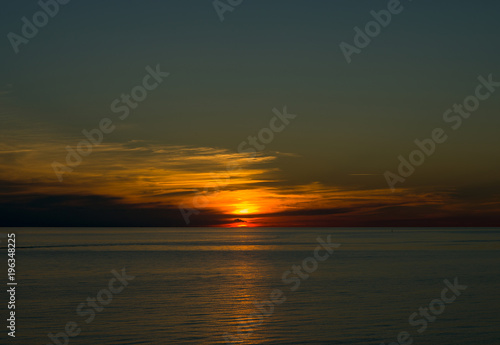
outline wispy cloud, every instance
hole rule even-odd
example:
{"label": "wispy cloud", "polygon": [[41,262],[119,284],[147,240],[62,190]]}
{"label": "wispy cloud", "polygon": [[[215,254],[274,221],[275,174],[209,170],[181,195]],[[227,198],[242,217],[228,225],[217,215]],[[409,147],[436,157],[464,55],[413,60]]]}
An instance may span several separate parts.
{"label": "wispy cloud", "polygon": [[[286,173],[278,168],[280,156],[295,157],[295,155],[278,152],[260,153],[254,157],[223,148],[169,145],[143,140],[134,140],[126,142],[105,142],[95,148],[91,156],[86,157],[80,166],[66,176],[62,184],[58,181],[51,166],[52,161],[65,159],[65,147],[79,139],[59,134],[43,123],[26,125],[9,116],[14,125],[1,129],[0,158],[0,202],[12,215],[21,210],[42,217],[50,224],[47,214],[57,217],[53,209],[64,210],[68,214],[81,214],[82,208],[96,213],[104,224],[122,224],[117,215],[130,221],[131,215],[144,220],[144,224],[168,224],[180,225],[177,205],[192,202],[194,195],[207,196],[209,201],[203,208],[202,215],[195,221],[200,225],[291,226],[334,226],[387,224],[393,222],[419,224],[431,219],[437,219],[448,225],[456,215],[470,218],[478,215],[487,221],[499,213],[500,204],[487,195],[493,189],[467,189],[435,188],[431,189],[413,188],[398,189],[393,193],[384,188],[334,186],[315,181],[299,184],[288,183]],[[476,209],[470,209],[471,190],[473,190]],[[352,176],[373,176],[379,174],[355,173]],[[236,170],[227,169],[228,164],[239,166]],[[222,184],[224,188],[207,188],[218,184]],[[147,221],[141,217],[154,217]],[[245,222],[233,222],[238,218]],[[161,217],[168,217],[168,223]]]}

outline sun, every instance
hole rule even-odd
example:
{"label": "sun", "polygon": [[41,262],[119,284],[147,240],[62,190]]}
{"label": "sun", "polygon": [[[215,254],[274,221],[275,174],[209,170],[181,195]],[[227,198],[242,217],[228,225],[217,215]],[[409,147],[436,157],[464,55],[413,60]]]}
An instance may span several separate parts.
{"label": "sun", "polygon": [[260,210],[259,209],[258,207],[248,202],[242,202],[244,203],[239,202],[241,203],[234,204],[232,213],[234,214],[247,215],[256,213]]}

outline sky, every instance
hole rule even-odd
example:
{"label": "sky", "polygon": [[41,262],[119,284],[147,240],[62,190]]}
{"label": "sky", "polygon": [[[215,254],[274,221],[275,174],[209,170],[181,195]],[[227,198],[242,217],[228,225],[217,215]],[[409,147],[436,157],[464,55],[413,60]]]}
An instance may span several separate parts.
{"label": "sky", "polygon": [[[219,226],[223,227],[404,226],[500,226],[499,129],[500,91],[479,81],[500,80],[498,36],[500,32],[498,1],[400,1],[397,14],[363,48],[356,47],[355,30],[374,20],[372,12],[387,11],[390,1],[246,0],[222,13],[223,22],[211,0],[143,1],[73,1],[58,5],[58,11],[31,38],[23,37],[23,16],[30,22],[41,8],[37,1],[25,0],[5,4],[0,19],[0,31],[5,35],[0,46],[0,226]],[[435,150],[406,177],[399,172],[400,156],[409,162],[417,140],[430,139],[435,128],[442,129],[447,140],[435,144]],[[67,156],[85,137],[82,132],[101,128],[107,131],[86,156],[79,155],[77,167],[68,165]],[[477,109],[460,116],[457,112],[445,119],[442,114],[475,93],[480,84],[489,98],[478,101]],[[146,93],[141,101],[126,103],[121,96],[128,95],[142,86]],[[347,59],[340,46],[343,41],[358,50]],[[252,152],[249,136],[260,140]],[[13,45],[13,33],[25,41]]]}

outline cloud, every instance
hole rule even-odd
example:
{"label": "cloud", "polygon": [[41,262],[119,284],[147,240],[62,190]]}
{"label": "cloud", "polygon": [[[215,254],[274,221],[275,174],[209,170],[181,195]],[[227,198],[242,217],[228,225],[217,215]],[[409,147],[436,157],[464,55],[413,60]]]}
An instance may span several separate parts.
{"label": "cloud", "polygon": [[[24,126],[8,115],[8,119],[15,124],[0,130],[0,203],[3,226],[181,226],[185,224],[178,208],[180,204],[199,209],[199,214],[191,218],[190,226],[224,226],[238,223],[250,226],[355,226],[438,224],[452,226],[470,223],[500,225],[498,196],[500,192],[498,186],[451,188],[445,187],[397,189],[394,193],[387,189],[366,188],[361,186],[339,186],[317,182],[292,184],[278,167],[280,157],[295,157],[281,153],[261,153],[253,157],[224,148],[168,145],[142,140],[123,142],[106,142],[94,148],[93,152],[60,183],[51,167],[53,161],[65,162],[67,145],[74,146],[82,137],[61,136],[42,124]],[[208,203],[200,207],[193,204],[202,196]],[[366,176],[373,174],[352,174]]]}

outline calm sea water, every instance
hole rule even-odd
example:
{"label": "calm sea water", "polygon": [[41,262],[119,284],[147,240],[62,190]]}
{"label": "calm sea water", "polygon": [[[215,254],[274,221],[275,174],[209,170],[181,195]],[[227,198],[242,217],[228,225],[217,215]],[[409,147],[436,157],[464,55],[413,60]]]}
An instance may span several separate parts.
{"label": "calm sea water", "polygon": [[[70,320],[77,323],[82,333],[68,339],[67,344],[225,344],[224,335],[231,335],[234,343],[249,344],[375,344],[395,342],[399,332],[408,332],[414,344],[500,344],[499,310],[500,284],[500,229],[250,229],[246,228],[232,229],[150,229],[95,229],[2,229],[4,233],[14,231],[17,235],[17,318],[16,339],[5,343],[28,344],[58,344],[49,339],[48,333],[58,334]],[[421,333],[416,332],[421,326],[410,325],[408,318],[421,307],[428,308],[430,302],[441,297],[445,279],[452,280],[468,287]],[[78,315],[76,308],[108,287],[112,270],[120,271],[124,267],[135,278],[86,324],[87,315]],[[341,244],[329,258],[322,262],[292,291],[294,284],[283,282],[282,275],[314,254],[318,236],[325,240],[329,234],[332,242]],[[258,310],[253,302],[269,300],[272,291],[279,289],[286,300],[260,319],[250,316]],[[6,331],[4,325],[0,339],[6,340]],[[6,258],[3,238],[0,249]],[[63,336],[59,344],[66,344]],[[8,315],[4,306],[1,313]]]}

